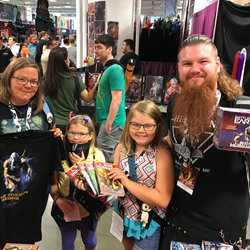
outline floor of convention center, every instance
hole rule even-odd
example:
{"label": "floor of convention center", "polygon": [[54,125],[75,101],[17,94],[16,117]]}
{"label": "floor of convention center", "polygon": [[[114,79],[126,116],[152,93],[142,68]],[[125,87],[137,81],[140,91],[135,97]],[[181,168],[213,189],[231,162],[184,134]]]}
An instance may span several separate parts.
{"label": "floor of convention center", "polygon": [[[61,250],[61,237],[60,232],[57,225],[54,221],[50,214],[52,203],[52,199],[50,198],[47,205],[43,218],[42,228],[43,240],[37,243],[39,246],[39,250]],[[101,219],[98,224],[97,230],[98,250],[120,250],[124,249],[122,245],[110,232],[111,219],[112,215],[113,208],[111,208],[103,215],[102,215]],[[83,250],[85,249],[80,236],[79,231],[75,243],[75,250]],[[250,223],[248,223],[247,232],[247,238],[250,238]]]}
{"label": "floor of convention center", "polygon": [[[42,236],[43,240],[35,244],[39,244],[39,250],[61,250],[61,236],[60,231],[57,225],[54,221],[50,214],[52,203],[52,199],[50,198],[47,205],[43,218],[42,227]],[[110,232],[111,220],[113,208],[110,208],[101,218],[98,224],[97,231],[98,250],[123,250],[122,242],[121,244]],[[83,250],[85,249],[80,237],[79,230],[77,236],[75,243],[75,250]]]}

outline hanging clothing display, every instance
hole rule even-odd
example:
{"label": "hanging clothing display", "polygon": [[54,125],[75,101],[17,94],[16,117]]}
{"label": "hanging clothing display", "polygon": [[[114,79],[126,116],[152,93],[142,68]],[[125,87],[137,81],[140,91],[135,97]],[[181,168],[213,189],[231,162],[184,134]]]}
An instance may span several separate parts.
{"label": "hanging clothing display", "polygon": [[205,35],[211,39],[213,38],[214,22],[216,12],[217,8],[217,1],[214,2],[202,10],[194,14],[192,20],[192,24],[191,35],[196,34],[201,34]]}
{"label": "hanging clothing display", "polygon": [[51,171],[63,171],[61,164],[61,158],[60,149],[62,142],[60,137],[54,138],[54,132],[34,131],[30,131],[0,135],[0,226],[0,244],[8,242],[13,243],[33,243],[41,240],[41,219],[45,209],[50,189]]}
{"label": "hanging clothing display", "polygon": [[244,77],[243,82],[243,87],[245,95],[250,95],[250,32],[249,34],[250,26],[250,6],[241,6],[225,0],[220,0],[219,4],[215,35],[214,42],[218,50],[219,56],[222,62],[226,67],[227,72],[231,75],[233,67],[235,55],[237,51],[241,51],[245,47],[248,53],[246,60],[246,65]]}

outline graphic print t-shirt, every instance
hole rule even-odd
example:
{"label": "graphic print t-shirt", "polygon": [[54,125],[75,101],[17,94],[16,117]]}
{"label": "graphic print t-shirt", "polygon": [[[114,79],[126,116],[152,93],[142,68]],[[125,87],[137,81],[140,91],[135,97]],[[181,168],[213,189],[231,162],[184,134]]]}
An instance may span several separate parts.
{"label": "graphic print t-shirt", "polygon": [[[167,125],[169,129],[171,142],[173,146],[174,152],[175,178],[175,183],[177,183],[180,171],[184,162],[188,162],[191,157],[191,165],[199,170],[196,183],[194,189],[193,195],[191,195],[176,185],[172,199],[172,204],[178,208],[179,212],[191,220],[196,220],[205,224],[211,228],[230,229],[246,225],[248,216],[249,200],[248,185],[246,175],[246,170],[241,157],[240,153],[231,151],[219,150],[214,146],[213,142],[214,128],[215,125],[212,121],[210,131],[206,131],[202,140],[200,142],[197,138],[194,143],[190,141],[188,133],[184,139],[178,134],[179,126],[183,124],[183,118],[179,116],[172,117],[172,108],[168,108],[167,119]],[[219,105],[225,107],[232,106],[227,99],[226,95],[222,93],[221,100]],[[178,95],[170,100],[168,107],[174,107],[173,102],[178,96]],[[175,119],[176,123],[172,124]]]}
{"label": "graphic print t-shirt", "polygon": [[[0,134],[13,133],[17,132],[16,128],[13,122],[12,116],[8,106],[7,106],[0,102]],[[42,130],[46,131],[50,129],[45,113],[42,111],[34,115],[34,112],[32,112],[30,128],[32,129],[30,130]],[[20,111],[24,113],[22,117],[18,111],[16,111],[17,115],[19,118],[18,120],[22,127],[22,131],[25,131],[26,127],[25,128],[26,120],[26,113],[28,106],[29,105],[24,105],[26,106],[16,106]],[[55,122],[53,106],[47,98],[45,98],[46,101],[49,107],[50,111],[53,115],[53,117],[52,126],[53,126]]]}
{"label": "graphic print t-shirt", "polygon": [[36,131],[28,131],[24,132],[0,135],[0,197],[1,209],[0,213],[4,221],[1,221],[0,234],[1,245],[3,242],[20,243],[31,243],[41,240],[41,219],[45,209],[47,201],[52,171],[62,171],[60,149],[62,141],[60,137],[54,138],[54,132]]}

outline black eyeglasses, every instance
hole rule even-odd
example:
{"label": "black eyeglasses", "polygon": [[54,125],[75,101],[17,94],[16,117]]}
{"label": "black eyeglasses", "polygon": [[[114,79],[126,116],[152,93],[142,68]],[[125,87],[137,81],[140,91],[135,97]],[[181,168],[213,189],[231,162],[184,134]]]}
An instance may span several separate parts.
{"label": "black eyeglasses", "polygon": [[38,80],[28,80],[27,78],[23,77],[19,77],[11,76],[16,79],[17,79],[17,82],[22,85],[26,85],[29,81],[31,85],[33,87],[39,87],[40,83]]}
{"label": "black eyeglasses", "polygon": [[139,130],[141,127],[141,126],[143,127],[145,131],[153,131],[156,125],[157,124],[141,124],[133,122],[130,122],[130,127],[135,130]]}

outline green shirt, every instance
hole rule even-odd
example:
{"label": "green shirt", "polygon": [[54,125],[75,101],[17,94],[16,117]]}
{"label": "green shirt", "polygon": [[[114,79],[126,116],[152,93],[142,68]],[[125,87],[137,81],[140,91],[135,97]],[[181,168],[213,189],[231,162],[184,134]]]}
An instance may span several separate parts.
{"label": "green shirt", "polygon": [[117,126],[124,126],[125,124],[126,119],[125,106],[125,78],[124,73],[122,67],[116,64],[114,64],[106,69],[104,73],[99,82],[98,88],[98,92],[96,98],[96,122],[102,124],[106,122],[109,112],[110,106],[112,99],[111,91],[118,90],[122,90],[122,97],[120,105],[116,116],[112,125]]}
{"label": "green shirt", "polygon": [[[66,125],[69,120],[69,114],[71,111],[73,112],[72,117],[78,114],[79,114],[76,102],[75,93],[75,82],[73,74],[63,74],[59,73],[58,91],[57,98],[53,98],[49,97],[45,92],[45,96],[47,96],[51,102],[54,108],[55,116],[55,120],[57,125]],[[80,85],[80,92],[81,92],[86,89],[86,86],[80,78],[78,78]],[[44,81],[42,84],[43,84],[44,87]]]}

